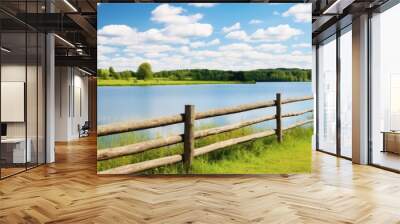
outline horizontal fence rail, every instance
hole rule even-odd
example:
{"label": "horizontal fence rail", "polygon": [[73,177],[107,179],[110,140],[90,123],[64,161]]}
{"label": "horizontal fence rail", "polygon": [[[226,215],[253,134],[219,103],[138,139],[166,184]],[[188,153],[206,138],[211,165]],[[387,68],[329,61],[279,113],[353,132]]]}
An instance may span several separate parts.
{"label": "horizontal fence rail", "polygon": [[[186,105],[184,114],[163,117],[141,121],[126,122],[100,126],[98,130],[98,136],[103,136],[164,126],[180,123],[185,123],[184,134],[155,139],[128,145],[98,150],[97,155],[97,160],[101,161],[143,152],[153,149],[172,145],[180,143],[184,143],[184,153],[181,155],[173,155],[122,166],[99,172],[99,174],[128,174],[135,173],[161,166],[177,163],[183,161],[186,172],[190,172],[189,171],[193,158],[213,151],[237,144],[269,136],[276,134],[279,142],[282,142],[282,132],[292,128],[301,126],[313,121],[311,120],[298,122],[285,128],[282,128],[282,118],[298,116],[314,111],[312,109],[296,112],[282,114],[282,104],[294,103],[313,99],[312,96],[301,97],[295,98],[281,99],[281,94],[277,93],[276,100],[255,103],[217,109],[196,113],[193,105]],[[267,108],[269,107],[276,107],[276,114],[244,121],[237,123],[204,130],[194,131],[194,121],[207,118],[243,112],[258,109]],[[276,130],[269,130],[240,137],[219,142],[195,149],[194,144],[195,139],[198,139],[235,130],[270,120],[276,120]]]}
{"label": "horizontal fence rail", "polygon": [[[184,113],[179,115],[174,115],[140,121],[134,121],[122,122],[106,125],[99,126],[98,129],[97,135],[102,136],[121,133],[153,128],[166,126],[183,122]],[[219,116],[226,115],[248,111],[258,109],[271,107],[276,106],[275,100],[270,101],[247,104],[238,106],[219,109],[212,110],[204,112],[200,112],[196,114],[196,120]],[[289,98],[282,101],[282,104],[305,101],[313,99],[313,96],[305,96],[307,97]]]}

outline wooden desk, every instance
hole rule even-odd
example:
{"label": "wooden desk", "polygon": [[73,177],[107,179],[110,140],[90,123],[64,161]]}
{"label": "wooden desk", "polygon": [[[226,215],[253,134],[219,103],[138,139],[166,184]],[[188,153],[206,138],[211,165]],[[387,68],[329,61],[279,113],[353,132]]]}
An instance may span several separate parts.
{"label": "wooden desk", "polygon": [[383,152],[390,152],[398,154],[400,154],[400,131],[392,132],[394,131],[385,131],[387,132],[382,132],[383,134]]}
{"label": "wooden desk", "polygon": [[2,152],[1,154],[2,158],[1,159],[5,160],[5,163],[21,164],[22,163],[31,162],[31,139],[27,139],[28,144],[25,151],[25,138],[4,138],[6,139],[1,139],[1,148]]}

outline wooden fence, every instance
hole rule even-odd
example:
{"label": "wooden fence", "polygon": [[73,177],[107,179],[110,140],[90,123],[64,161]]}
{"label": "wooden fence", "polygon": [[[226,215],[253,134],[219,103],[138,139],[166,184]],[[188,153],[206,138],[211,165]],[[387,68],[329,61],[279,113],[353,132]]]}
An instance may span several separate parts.
{"label": "wooden fence", "polygon": [[[98,136],[104,136],[171,125],[179,123],[184,123],[184,133],[180,135],[176,135],[137,143],[123,146],[98,150],[97,155],[97,160],[100,161],[138,153],[157,148],[168,146],[179,143],[183,143],[184,151],[182,155],[178,154],[122,166],[99,172],[99,174],[128,174],[135,173],[154,168],[179,162],[183,162],[186,171],[188,173],[194,157],[237,144],[276,134],[278,142],[282,142],[283,138],[283,131],[312,122],[312,119],[299,122],[284,128],[282,126],[282,119],[284,118],[302,115],[313,111],[312,109],[296,112],[282,114],[282,105],[301,101],[312,100],[312,96],[294,98],[282,99],[280,93],[276,93],[276,100],[261,102],[211,110],[203,112],[195,112],[195,105],[186,105],[184,114],[169,116],[140,121],[124,122],[100,126],[98,128]],[[262,117],[233,124],[204,130],[195,131],[195,120],[243,112],[267,107],[276,107],[276,114]],[[195,149],[195,140],[209,136],[231,131],[255,124],[276,119],[276,130],[269,130],[215,143],[199,148]]]}

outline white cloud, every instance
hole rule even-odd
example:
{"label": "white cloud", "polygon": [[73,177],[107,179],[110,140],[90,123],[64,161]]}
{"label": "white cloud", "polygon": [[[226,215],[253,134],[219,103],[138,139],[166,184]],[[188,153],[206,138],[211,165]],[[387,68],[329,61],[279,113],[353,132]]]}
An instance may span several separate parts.
{"label": "white cloud", "polygon": [[219,57],[221,56],[221,52],[208,50],[202,50],[200,51],[193,51],[191,55],[196,58],[203,58],[201,59],[212,58]]}
{"label": "white cloud", "polygon": [[139,41],[139,36],[140,36],[135,28],[132,28],[126,25],[108,25],[98,30],[98,44],[101,45],[111,44],[114,45],[122,45],[137,44],[140,40]]}
{"label": "white cloud", "polygon": [[198,41],[190,43],[190,47],[195,48],[203,47],[207,45],[206,44],[204,41]]}
{"label": "white cloud", "polygon": [[217,3],[189,3],[188,5],[196,7],[204,8],[208,8],[213,7],[217,5]]}
{"label": "white cloud", "polygon": [[119,71],[128,70],[132,70],[136,71],[137,70],[137,66],[146,61],[144,58],[140,57],[109,57],[111,58],[106,58],[103,60],[98,60],[98,68],[108,68],[111,66],[115,68],[115,70]]}
{"label": "white cloud", "polygon": [[154,53],[148,53],[144,54],[145,57],[150,58],[157,58],[168,57],[168,54],[160,53],[156,52]]}
{"label": "white cloud", "polygon": [[151,20],[161,23],[170,24],[185,24],[194,23],[201,19],[202,19],[203,15],[201,14],[187,15],[181,15],[184,11],[184,9],[180,7],[171,6],[168,4],[162,4],[157,7],[151,12],[152,15]]}
{"label": "white cloud", "polygon": [[220,44],[220,40],[217,38],[213,40],[208,43],[209,46],[218,45]]}
{"label": "white cloud", "polygon": [[168,43],[178,43],[182,44],[190,42],[189,41],[189,40],[183,37],[178,35],[174,35],[168,34],[164,31],[166,30],[162,30],[154,29],[154,28],[138,34],[141,38],[142,41],[154,41],[159,42],[157,41]]}
{"label": "white cloud", "polygon": [[285,12],[281,15],[285,17],[293,16],[296,23],[297,22],[311,22],[311,4],[299,3],[301,4],[296,4],[294,5]]}
{"label": "white cloud", "polygon": [[229,27],[223,27],[222,30],[223,33],[227,33],[235,30],[239,30],[240,28],[240,23],[238,22]]}
{"label": "white cloud", "polygon": [[[220,39],[214,38],[212,25],[201,22],[203,15],[190,13],[182,8],[174,5],[163,4],[155,7],[149,19],[158,25],[143,30],[125,25],[107,25],[98,30],[98,68],[106,68],[112,66],[118,71],[127,70],[137,70],[137,66],[144,62],[150,62],[154,71],[178,69],[189,69],[200,68],[230,70],[251,70],[265,68],[288,67],[311,68],[311,52],[304,53],[302,49],[306,44],[300,40],[290,46],[293,51],[288,52],[288,45],[279,42],[294,38],[300,35],[302,31],[286,24],[260,29],[254,32],[245,31],[238,22],[228,27],[224,27],[222,31],[225,38]],[[245,21],[245,25],[252,24],[260,24],[257,22]],[[224,39],[236,40],[235,43],[228,42]]]}
{"label": "white cloud", "polygon": [[102,45],[98,45],[97,48],[97,57],[99,61],[103,61],[108,60],[108,56],[110,55],[118,52],[118,49],[114,47],[111,47]]}
{"label": "white cloud", "polygon": [[220,40],[217,38],[213,40],[208,42],[200,41],[196,41],[189,44],[191,46],[189,47],[196,48],[211,46],[218,45],[220,44]]}
{"label": "white cloud", "polygon": [[254,32],[251,36],[251,39],[257,41],[265,41],[269,42],[276,41],[285,41],[295,36],[297,36],[302,34],[304,33],[300,30],[295,28],[290,27],[287,23],[283,25],[279,25],[274,27],[269,27],[266,29],[259,29]]}
{"label": "white cloud", "polygon": [[198,21],[203,18],[203,14],[183,15],[185,11],[183,8],[179,7],[172,6],[168,4],[161,4],[152,11],[152,15],[151,20],[164,24],[165,26],[161,31],[168,35],[168,36],[181,37],[200,36],[205,37],[211,35],[213,31],[213,28],[211,24],[199,23]]}
{"label": "white cloud", "polygon": [[263,21],[255,19],[251,19],[253,20],[250,20],[249,24],[259,24],[263,23]]}
{"label": "white cloud", "polygon": [[117,52],[118,49],[114,47],[104,46],[105,45],[100,45],[97,47],[97,51],[99,55],[108,54]]}
{"label": "white cloud", "polygon": [[292,47],[295,48],[310,48],[311,46],[311,44],[309,43],[300,43],[296,44],[293,44]]}
{"label": "white cloud", "polygon": [[180,53],[185,54],[189,54],[190,52],[190,48],[186,46],[183,46],[177,49],[179,50],[176,50]]}
{"label": "white cloud", "polygon": [[211,35],[213,31],[213,28],[211,24],[201,23],[197,22],[203,17],[201,14],[187,15],[183,15],[184,11],[183,8],[171,6],[167,4],[162,4],[155,8],[152,12],[151,20],[163,24],[164,28],[152,28],[142,32],[138,31],[136,28],[125,25],[109,25],[105,26],[98,31],[98,40],[99,44],[129,45],[136,44],[140,44],[144,42],[157,42],[179,44],[185,44],[189,43],[189,37],[206,37]]}
{"label": "white cloud", "polygon": [[241,30],[236,30],[228,33],[225,37],[229,39],[233,39],[238,40],[249,42],[274,42],[285,41],[291,38],[302,34],[303,32],[301,30],[294,28],[290,27],[287,23],[283,25],[279,25],[274,27],[269,27],[265,29],[258,29],[253,33],[249,36],[245,31]]}
{"label": "white cloud", "polygon": [[[280,67],[295,68],[310,68],[311,64],[311,54],[306,54],[295,51],[287,54],[268,52],[261,50],[258,46],[252,47],[250,44],[237,43],[221,46],[218,50],[214,51],[204,50],[206,51],[197,51],[191,52],[192,57],[190,68],[206,68],[211,69],[234,70],[251,70],[265,68],[275,68]],[[229,61],[225,59],[229,57]]]}
{"label": "white cloud", "polygon": [[291,54],[296,56],[300,56],[304,54],[300,51],[296,50],[297,51],[292,51]]}
{"label": "white cloud", "polygon": [[136,70],[138,65],[143,62],[150,62],[154,71],[181,69],[189,69],[200,68],[228,70],[248,70],[283,67],[292,68],[311,68],[311,53],[306,54],[299,51],[294,51],[290,53],[277,53],[266,51],[258,46],[252,47],[250,44],[236,43],[234,44],[224,45],[215,50],[201,50],[191,51],[186,47],[179,47],[176,52],[162,53],[149,53],[142,56],[122,57],[110,57],[99,61],[99,68],[106,68],[112,65],[118,71],[129,69]]}
{"label": "white cloud", "polygon": [[224,51],[246,51],[251,50],[254,48],[248,44],[242,43],[236,43],[232,44],[226,45],[219,47],[219,50]]}
{"label": "white cloud", "polygon": [[100,29],[98,32],[99,35],[112,36],[116,36],[122,33],[129,33],[136,32],[136,30],[135,30],[130,27],[126,25],[107,25]]}
{"label": "white cloud", "polygon": [[206,37],[211,35],[213,31],[213,27],[209,24],[193,23],[191,24],[185,24],[184,26],[180,25],[175,25],[175,24],[167,26],[164,30],[169,36],[185,37],[196,36],[202,37]]}
{"label": "white cloud", "polygon": [[281,14],[277,11],[273,11],[273,15],[279,15]]}
{"label": "white cloud", "polygon": [[248,36],[246,32],[241,30],[236,30],[238,31],[235,31],[228,33],[225,37],[229,39],[234,39],[239,40],[246,41],[248,40]]}
{"label": "white cloud", "polygon": [[152,44],[147,44],[143,45],[131,45],[124,49],[124,52],[131,52],[136,54],[139,53],[152,53],[152,54],[165,52],[174,51],[174,48],[168,45]]}
{"label": "white cloud", "polygon": [[282,53],[286,52],[287,48],[287,46],[280,44],[262,44],[256,47],[256,48],[260,50],[261,51],[277,53]]}
{"label": "white cloud", "polygon": [[98,32],[98,45],[125,45],[139,44],[143,42],[147,42],[152,41],[170,43],[178,43],[182,44],[184,43],[188,43],[188,39],[179,36],[167,35],[164,31],[156,29],[150,29],[144,32],[140,32],[135,28],[130,27],[126,25],[108,25],[101,28]]}

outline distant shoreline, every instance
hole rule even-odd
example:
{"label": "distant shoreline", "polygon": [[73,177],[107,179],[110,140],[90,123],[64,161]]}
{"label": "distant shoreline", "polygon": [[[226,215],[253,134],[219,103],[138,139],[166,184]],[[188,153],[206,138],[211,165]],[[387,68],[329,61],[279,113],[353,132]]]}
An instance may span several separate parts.
{"label": "distant shoreline", "polygon": [[[161,86],[166,85],[164,86],[171,85],[201,85],[210,84],[214,85],[223,84],[255,84],[258,82],[252,81],[221,81],[193,80],[182,80],[184,81],[176,80],[148,80],[150,81],[139,80],[135,82],[132,80],[117,80],[109,79],[111,80],[98,79],[97,84],[97,86],[103,87],[110,86],[120,87],[135,86]],[[310,81],[264,81],[267,82],[291,82],[295,83],[304,82],[312,82]]]}
{"label": "distant shoreline", "polygon": [[120,87],[127,86],[151,86],[172,85],[194,85],[215,84],[215,85],[222,84],[254,84],[257,82],[253,81],[217,81],[195,80],[185,80],[181,81],[177,80],[148,80],[150,81],[139,80],[133,81],[135,80],[110,80],[98,79],[97,84],[97,86],[122,86]]}

